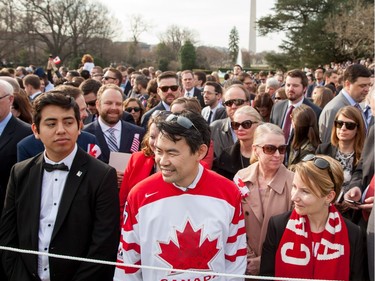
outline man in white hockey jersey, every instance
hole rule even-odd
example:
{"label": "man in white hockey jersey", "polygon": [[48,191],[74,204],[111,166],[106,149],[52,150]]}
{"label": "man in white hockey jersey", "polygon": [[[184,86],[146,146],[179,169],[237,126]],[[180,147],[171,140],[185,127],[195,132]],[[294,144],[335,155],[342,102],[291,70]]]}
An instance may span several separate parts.
{"label": "man in white hockey jersey", "polygon": [[[160,171],[136,185],[130,192],[125,209],[118,254],[118,263],[131,264],[167,268],[168,270],[161,270],[141,269],[125,266],[116,268],[114,280],[150,280],[155,281],[180,280],[241,280],[243,279],[215,276],[214,272],[233,274],[244,274],[246,267],[246,240],[240,194],[233,182],[205,168],[199,163],[206,155],[210,141],[210,131],[207,123],[201,115],[189,112],[184,112],[179,115],[170,114],[165,121],[160,121],[157,125],[160,132],[156,144],[155,158]],[[179,273],[173,269],[197,270],[206,272],[204,274],[192,273]]]}

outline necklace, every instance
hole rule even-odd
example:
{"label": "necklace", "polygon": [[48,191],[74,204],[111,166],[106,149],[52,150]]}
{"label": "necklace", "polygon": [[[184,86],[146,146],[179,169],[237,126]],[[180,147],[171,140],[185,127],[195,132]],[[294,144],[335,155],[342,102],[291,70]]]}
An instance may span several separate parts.
{"label": "necklace", "polygon": [[341,156],[344,160],[348,160],[350,158],[354,155],[354,151],[348,154],[342,153],[344,152],[339,151],[339,152],[341,155]]}

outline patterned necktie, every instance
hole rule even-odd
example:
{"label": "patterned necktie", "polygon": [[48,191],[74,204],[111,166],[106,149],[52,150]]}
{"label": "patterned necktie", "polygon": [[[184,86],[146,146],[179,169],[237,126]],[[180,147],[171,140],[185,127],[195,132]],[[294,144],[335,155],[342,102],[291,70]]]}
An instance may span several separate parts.
{"label": "patterned necktie", "polygon": [[107,139],[107,143],[110,151],[114,152],[118,152],[119,150],[118,146],[117,145],[117,141],[116,137],[114,133],[115,129],[114,128],[110,128],[107,130],[108,134],[107,136],[106,134]]}
{"label": "patterned necktie", "polygon": [[288,144],[290,132],[291,126],[291,114],[295,106],[291,105],[288,110],[286,114],[285,120],[283,128],[286,144],[287,142]]}

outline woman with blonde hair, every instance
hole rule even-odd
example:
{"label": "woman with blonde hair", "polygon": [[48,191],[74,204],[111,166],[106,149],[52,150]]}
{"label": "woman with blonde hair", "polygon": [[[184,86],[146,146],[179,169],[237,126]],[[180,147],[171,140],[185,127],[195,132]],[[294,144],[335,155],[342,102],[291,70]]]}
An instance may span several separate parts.
{"label": "woman with blonde hair", "polygon": [[343,217],[337,210],[333,203],[339,192],[343,182],[343,171],[339,162],[329,156],[308,154],[296,165],[291,196],[294,206],[294,210],[271,218],[268,225],[267,234],[263,246],[260,270],[261,275],[289,278],[336,280],[363,280],[364,266],[364,254],[362,233],[359,227]]}
{"label": "woman with blonde hair", "polygon": [[291,196],[292,184],[294,173],[288,170],[283,164],[285,153],[287,147],[283,131],[278,126],[271,123],[265,123],[258,126],[254,133],[252,163],[249,167],[239,170],[235,176],[234,181],[238,187],[243,197],[242,205],[245,216],[245,222],[247,238],[247,274],[255,275],[259,274],[260,261],[262,253],[262,246],[266,235],[268,222],[271,216],[277,215],[285,212],[291,210]]}
{"label": "woman with blonde hair", "polygon": [[262,119],[257,110],[250,106],[246,105],[236,110],[233,116],[233,120],[231,125],[237,137],[237,142],[233,145],[224,149],[220,155],[214,161],[213,170],[231,180],[232,180],[237,171],[246,167],[249,166],[253,148],[253,137],[255,129],[262,123]]}

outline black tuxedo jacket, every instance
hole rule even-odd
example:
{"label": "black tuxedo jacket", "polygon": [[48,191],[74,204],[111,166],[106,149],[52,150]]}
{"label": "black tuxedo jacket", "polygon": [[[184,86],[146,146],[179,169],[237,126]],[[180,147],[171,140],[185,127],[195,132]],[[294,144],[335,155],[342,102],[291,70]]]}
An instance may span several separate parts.
{"label": "black tuxedo jacket", "polygon": [[203,99],[202,91],[195,87],[194,88],[194,92],[193,96],[197,98],[202,108],[204,108],[206,106],[204,102],[204,97]]}
{"label": "black tuxedo jacket", "polygon": [[[120,143],[119,152],[130,153],[130,149],[135,135],[137,132],[139,135],[139,143],[141,143],[144,135],[145,131],[144,129],[140,127],[121,120],[122,127],[121,134],[121,138]],[[102,153],[101,158],[102,162],[109,163],[110,151],[108,146],[103,132],[98,121],[96,121],[89,124],[84,127],[84,131],[88,132],[95,135],[97,139]]]}
{"label": "black tuxedo jacket", "polygon": [[30,125],[12,116],[8,123],[4,129],[0,137],[0,215],[3,208],[4,201],[5,197],[8,180],[12,166],[17,162],[17,143],[21,140],[27,136],[32,134],[32,131]]}
{"label": "black tuxedo jacket", "polygon": [[[115,169],[90,156],[82,150],[78,148],[68,175],[61,199],[50,243],[49,253],[115,261],[118,243],[119,233],[118,229],[119,205],[117,186],[117,178]],[[41,193],[43,176],[43,153],[19,163],[14,166],[11,172],[5,206],[0,226],[0,245],[32,250],[38,250],[38,237],[40,214]],[[50,272],[51,281],[80,280],[112,280],[114,268],[110,266],[61,259],[49,258]],[[5,251],[0,251],[1,262],[7,274],[9,281],[20,281],[38,280],[37,255],[21,254]]]}

